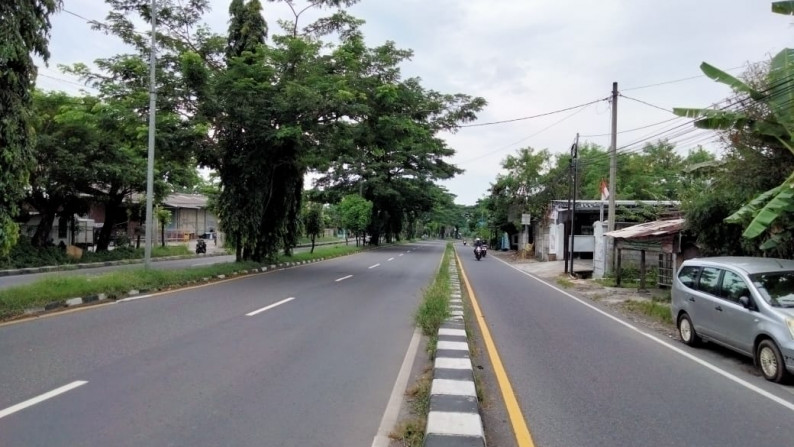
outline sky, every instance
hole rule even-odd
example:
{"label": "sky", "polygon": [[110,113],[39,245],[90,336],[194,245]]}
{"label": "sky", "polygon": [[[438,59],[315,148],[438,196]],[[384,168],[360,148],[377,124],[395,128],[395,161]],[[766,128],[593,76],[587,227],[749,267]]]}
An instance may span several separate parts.
{"label": "sky", "polygon": [[[749,64],[767,60],[783,48],[794,46],[794,18],[770,13],[771,1],[751,0],[622,0],[363,0],[349,9],[351,14],[367,22],[362,29],[368,44],[374,46],[393,40],[398,47],[412,49],[415,56],[401,67],[404,77],[419,77],[426,88],[449,94],[460,93],[486,98],[488,104],[474,125],[545,114],[610,97],[613,82],[618,82],[618,151],[638,150],[644,142],[666,136],[682,154],[699,144],[719,152],[714,133],[693,130],[687,119],[676,118],[669,110],[675,107],[707,107],[731,96],[730,89],[703,76],[698,66],[705,61],[738,77]],[[472,205],[485,196],[501,171],[502,161],[522,148],[547,149],[552,153],[568,153],[577,133],[582,135],[579,142],[610,146],[611,110],[609,101],[600,101],[589,106],[508,123],[467,127],[441,135],[457,153],[448,160],[466,172],[442,183],[461,205]],[[39,88],[77,93],[81,81],[59,71],[58,64],[90,63],[95,59],[130,51],[118,39],[93,31],[83,19],[103,20],[109,8],[100,0],[63,0],[63,10],[52,18],[49,65],[40,67]],[[212,11],[203,18],[216,32],[225,32],[228,26],[228,0],[211,0]],[[284,3],[263,2],[265,17],[273,34],[278,18],[289,18],[290,10]],[[324,12],[318,9],[300,20],[304,25]]]}

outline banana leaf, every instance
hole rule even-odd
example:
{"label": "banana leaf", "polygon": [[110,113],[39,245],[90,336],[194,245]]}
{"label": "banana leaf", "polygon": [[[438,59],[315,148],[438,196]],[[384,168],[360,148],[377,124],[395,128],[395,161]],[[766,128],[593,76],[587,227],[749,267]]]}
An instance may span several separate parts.
{"label": "banana leaf", "polygon": [[723,130],[742,127],[748,123],[748,119],[744,113],[711,109],[695,108],[674,108],[673,113],[678,116],[696,119],[695,126],[699,128],[717,130]]}
{"label": "banana leaf", "polygon": [[794,15],[794,1],[777,1],[772,3],[771,8],[772,12],[785,15]]}
{"label": "banana leaf", "polygon": [[749,94],[754,100],[761,100],[764,95],[739,79],[705,62],[703,62],[700,67],[705,75],[712,79],[729,86],[735,90]]}
{"label": "banana leaf", "polygon": [[[758,196],[735,213],[725,219],[726,222],[735,223],[750,213],[754,214],[754,218],[746,228],[743,233],[743,237],[752,239],[764,233],[778,217],[785,213],[794,211],[794,190],[790,181],[788,181],[783,184],[766,192],[760,196]],[[769,201],[756,213],[755,210],[767,200]]]}

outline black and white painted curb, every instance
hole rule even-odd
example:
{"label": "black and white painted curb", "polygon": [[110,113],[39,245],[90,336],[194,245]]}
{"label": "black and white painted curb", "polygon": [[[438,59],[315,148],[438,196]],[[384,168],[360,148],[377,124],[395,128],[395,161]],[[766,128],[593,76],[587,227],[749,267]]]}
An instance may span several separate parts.
{"label": "black and white painted curb", "polygon": [[424,447],[482,447],[486,445],[475,385],[469,347],[466,335],[461,290],[457,267],[454,261],[449,264],[452,291],[449,308],[451,317],[439,328],[430,401],[430,410],[428,416],[424,443]]}

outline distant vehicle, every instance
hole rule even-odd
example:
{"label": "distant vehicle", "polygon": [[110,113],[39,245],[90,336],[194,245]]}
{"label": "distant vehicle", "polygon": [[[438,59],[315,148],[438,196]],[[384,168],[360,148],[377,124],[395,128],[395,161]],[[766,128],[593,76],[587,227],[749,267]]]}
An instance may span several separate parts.
{"label": "distant vehicle", "polygon": [[206,243],[204,239],[198,239],[197,242],[195,250],[196,254],[206,254]]}
{"label": "distant vehicle", "polygon": [[746,257],[716,257],[685,260],[673,281],[671,311],[682,341],[689,345],[695,345],[702,340],[713,342],[752,358],[766,379],[775,382],[783,382],[794,373],[794,260]]}

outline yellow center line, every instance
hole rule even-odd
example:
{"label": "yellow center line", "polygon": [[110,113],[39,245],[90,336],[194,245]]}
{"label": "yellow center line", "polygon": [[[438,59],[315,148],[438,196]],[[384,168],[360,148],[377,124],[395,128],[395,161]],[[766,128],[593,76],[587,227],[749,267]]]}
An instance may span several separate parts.
{"label": "yellow center line", "polygon": [[456,252],[457,261],[460,268],[461,276],[465,284],[487,350],[497,379],[515,435],[518,447],[534,447],[534,443],[531,436],[530,432],[518,403],[512,387],[486,323],[472,288],[463,268],[463,264]]}

